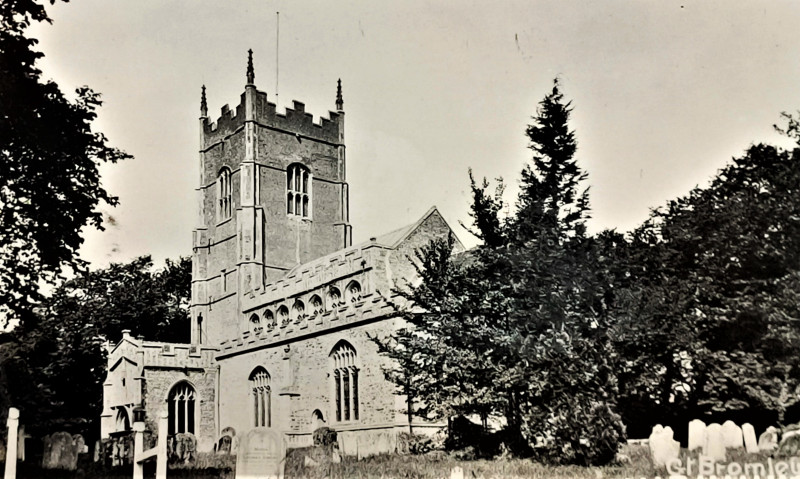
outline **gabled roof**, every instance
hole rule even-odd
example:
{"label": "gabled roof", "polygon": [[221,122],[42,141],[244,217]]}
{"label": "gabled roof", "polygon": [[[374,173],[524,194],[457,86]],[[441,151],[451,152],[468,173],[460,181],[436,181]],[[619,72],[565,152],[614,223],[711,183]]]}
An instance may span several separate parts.
{"label": "gabled roof", "polygon": [[[442,216],[436,206],[432,206],[423,216],[413,223],[384,234],[376,237],[374,242],[372,239],[366,241],[312,260],[306,263],[300,264],[294,267],[286,273],[285,277],[289,277],[302,269],[309,268],[317,264],[326,264],[330,258],[336,257],[348,252],[358,250],[369,246],[376,245],[390,249],[396,249],[415,231],[429,218],[434,215]],[[460,241],[456,238],[457,243],[461,245]]]}
{"label": "gabled roof", "polygon": [[[419,219],[413,223],[377,237],[375,242],[381,245],[394,249],[398,247],[401,243],[433,214],[438,212],[437,206],[433,206]],[[363,246],[371,242],[371,240],[357,245],[359,246]]]}

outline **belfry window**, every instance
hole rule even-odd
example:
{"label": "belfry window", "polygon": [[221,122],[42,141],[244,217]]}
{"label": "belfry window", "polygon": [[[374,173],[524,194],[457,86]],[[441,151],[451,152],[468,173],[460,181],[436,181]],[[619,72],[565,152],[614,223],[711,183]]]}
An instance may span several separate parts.
{"label": "belfry window", "polygon": [[196,396],[194,388],[189,384],[185,382],[180,382],[173,387],[170,392],[168,398],[168,434],[171,435],[179,433],[195,433],[195,422]]}
{"label": "belfry window", "polygon": [[271,427],[271,398],[270,377],[268,373],[264,368],[259,366],[251,372],[250,379],[251,393],[253,404],[253,423],[255,427]]}
{"label": "belfry window", "polygon": [[293,216],[304,218],[310,218],[311,214],[310,209],[311,183],[310,172],[306,167],[298,164],[292,164],[287,170],[287,214]]}
{"label": "belfry window", "polygon": [[356,363],[357,355],[355,350],[348,342],[340,341],[331,353],[333,369],[333,386],[335,417],[338,422],[359,420],[359,402],[358,398],[359,378],[359,370]]}
{"label": "belfry window", "polygon": [[218,172],[217,185],[217,219],[220,221],[230,218],[232,214],[232,200],[231,177],[231,172],[229,168],[224,167]]}

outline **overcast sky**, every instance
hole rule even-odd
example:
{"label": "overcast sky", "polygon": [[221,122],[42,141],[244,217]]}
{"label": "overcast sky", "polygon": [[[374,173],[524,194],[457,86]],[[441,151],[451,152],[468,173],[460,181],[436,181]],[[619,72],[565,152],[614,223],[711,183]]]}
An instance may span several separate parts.
{"label": "overcast sky", "polygon": [[210,115],[215,120],[224,104],[236,105],[245,84],[246,49],[254,49],[256,85],[276,101],[276,12],[280,11],[278,97],[279,109],[301,100],[316,119],[334,108],[336,79],[343,79],[348,173],[355,243],[414,221],[435,204],[467,245],[476,242],[458,223],[469,222],[468,167],[479,176],[504,177],[509,186],[506,199],[514,202],[520,170],[531,155],[523,131],[556,76],[574,107],[572,126],[577,132],[579,162],[589,173],[593,214],[590,230],[613,228],[626,232],[645,220],[650,209],[706,183],[716,171],[754,142],[779,140],[772,130],[781,112],[800,109],[800,49],[796,29],[800,22],[800,2],[672,1],[369,2],[145,0],[126,1],[82,0],[47,7],[54,23],[30,29],[46,56],[39,66],[66,91],[85,84],[102,93],[105,102],[95,126],[135,159],[102,169],[104,186],[121,199],[118,208],[103,210],[115,220],[104,233],[87,231],[82,255],[96,266],[151,253],[158,261],[190,253],[198,162],[197,151],[200,86],[207,85]]}

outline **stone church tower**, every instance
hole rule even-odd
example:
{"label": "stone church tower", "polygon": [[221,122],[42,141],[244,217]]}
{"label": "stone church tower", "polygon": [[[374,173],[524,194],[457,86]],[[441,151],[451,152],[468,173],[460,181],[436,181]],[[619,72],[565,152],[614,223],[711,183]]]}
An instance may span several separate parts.
{"label": "stone church tower", "polygon": [[[311,445],[313,431],[322,425],[338,431],[340,451],[358,457],[395,450],[398,433],[408,431],[405,401],[385,378],[384,368],[390,365],[370,338],[387,335],[404,324],[397,314],[396,285],[415,281],[415,270],[409,259],[419,247],[453,232],[435,207],[428,210],[417,222],[352,245],[344,138],[344,117],[341,82],[336,91],[335,110],[315,123],[299,101],[281,113],[256,86],[252,55],[249,51],[244,91],[235,110],[225,105],[215,123],[209,120],[205,87],[201,94],[197,223],[194,229],[191,305],[191,343],[185,344],[156,342],[124,335],[119,343],[109,348],[100,436],[118,445],[129,437],[132,421],[143,421],[154,433],[159,415],[167,411],[170,441],[195,437],[199,452],[211,451],[254,428],[272,428],[283,433],[290,448]],[[442,425],[414,422],[414,432],[434,431]],[[456,251],[464,249],[456,239]]]}
{"label": "stone church tower", "polygon": [[200,176],[197,190],[198,216],[193,240],[192,343],[213,344],[237,337],[246,327],[236,315],[241,295],[259,291],[294,267],[351,245],[344,137],[344,113],[340,80],[337,89],[336,112],[330,112],[330,119],[322,118],[320,124],[312,124],[312,115],[304,111],[304,104],[296,101],[292,109],[287,108],[285,115],[276,112],[276,105],[268,101],[267,94],[256,89],[251,49],[248,56],[247,83],[239,105],[232,111],[226,104],[217,123],[209,123],[205,86],[202,93],[200,124]]}

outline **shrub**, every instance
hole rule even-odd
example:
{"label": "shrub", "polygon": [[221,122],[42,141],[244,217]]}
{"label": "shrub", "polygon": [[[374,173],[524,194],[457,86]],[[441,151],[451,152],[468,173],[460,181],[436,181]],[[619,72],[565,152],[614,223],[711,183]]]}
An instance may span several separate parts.
{"label": "shrub", "polygon": [[625,437],[625,429],[620,416],[616,413],[604,402],[587,400],[578,395],[570,403],[548,408],[535,407],[531,408],[523,408],[523,421],[521,432],[528,441],[534,452],[534,456],[543,462],[555,464],[604,465],[612,461]]}
{"label": "shrub", "polygon": [[337,446],[338,440],[337,433],[334,429],[327,427],[323,427],[316,429],[313,433],[313,442],[314,446],[319,446],[327,448],[333,448]]}

